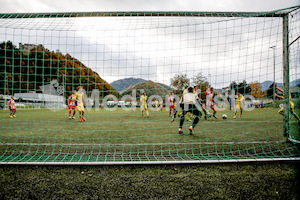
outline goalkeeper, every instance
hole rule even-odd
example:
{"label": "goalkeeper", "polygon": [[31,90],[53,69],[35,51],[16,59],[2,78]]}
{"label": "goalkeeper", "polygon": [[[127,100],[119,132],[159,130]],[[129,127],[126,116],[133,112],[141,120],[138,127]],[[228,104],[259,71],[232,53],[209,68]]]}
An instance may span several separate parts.
{"label": "goalkeeper", "polygon": [[[190,112],[186,113],[187,122],[188,121],[192,121],[192,119],[190,117],[191,113],[190,115]],[[185,90],[184,88],[182,95],[186,94],[187,92],[188,94],[188,86],[185,86]],[[177,111],[176,110],[173,118],[173,121],[172,122],[175,120]],[[183,112],[181,112],[177,115],[180,117]]]}
{"label": "goalkeeper", "polygon": [[195,126],[197,125],[200,119],[202,114],[201,113],[196,106],[197,103],[200,107],[202,107],[201,103],[196,93],[195,94],[192,87],[189,87],[187,91],[189,91],[188,92],[184,94],[180,101],[180,105],[182,109],[182,112],[180,120],[179,131],[178,129],[179,134],[183,134],[182,128],[185,120],[185,117],[186,113],[190,112],[195,115],[195,118],[192,124],[193,125],[189,127],[190,135],[193,135]]}
{"label": "goalkeeper", "polygon": [[[204,105],[201,103],[201,99],[199,99],[197,100],[202,109],[202,110],[204,113],[204,117],[206,120],[211,117],[211,116],[207,110],[206,110]],[[186,121],[193,121],[189,118],[192,117],[194,117],[192,113],[191,112],[187,112],[185,116],[186,116],[186,118],[190,119]],[[198,98],[198,94],[199,95],[197,91],[198,89],[198,88],[196,85],[193,90],[193,92]],[[177,111],[175,111],[173,118],[171,122],[171,123],[174,122],[174,121],[176,117]],[[183,95],[187,93],[188,93],[188,88],[187,88],[183,91]],[[180,117],[182,115],[183,111],[179,113],[178,116]]]}

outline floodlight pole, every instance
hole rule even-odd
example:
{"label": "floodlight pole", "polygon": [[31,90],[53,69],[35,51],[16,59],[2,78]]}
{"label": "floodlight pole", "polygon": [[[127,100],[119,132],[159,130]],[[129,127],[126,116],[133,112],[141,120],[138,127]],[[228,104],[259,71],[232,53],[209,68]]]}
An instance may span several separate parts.
{"label": "floodlight pole", "polygon": [[269,48],[273,49],[273,108],[277,107],[275,105],[275,51],[276,45],[273,46]]}

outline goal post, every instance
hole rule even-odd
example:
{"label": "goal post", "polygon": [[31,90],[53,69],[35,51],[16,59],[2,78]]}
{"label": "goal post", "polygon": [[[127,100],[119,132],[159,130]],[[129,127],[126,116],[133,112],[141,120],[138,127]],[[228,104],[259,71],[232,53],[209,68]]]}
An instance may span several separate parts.
{"label": "goal post", "polygon": [[[0,164],[24,164],[83,165],[204,163],[300,160],[300,124],[299,120],[300,100],[300,47],[300,5],[289,8],[267,12],[86,12],[64,13],[1,13],[0,18]],[[191,111],[184,113],[179,101],[189,87],[194,87],[201,104],[197,108],[200,113]],[[189,126],[194,127],[191,133]],[[147,98],[142,96],[145,91]]]}

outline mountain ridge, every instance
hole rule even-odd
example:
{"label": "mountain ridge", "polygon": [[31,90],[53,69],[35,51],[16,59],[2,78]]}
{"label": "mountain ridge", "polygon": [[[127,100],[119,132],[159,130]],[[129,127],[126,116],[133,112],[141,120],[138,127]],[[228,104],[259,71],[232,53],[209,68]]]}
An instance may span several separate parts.
{"label": "mountain ridge", "polygon": [[124,91],[132,89],[135,85],[139,84],[144,82],[151,81],[158,84],[162,87],[166,89],[167,90],[172,90],[172,88],[162,83],[155,82],[151,80],[147,80],[140,78],[128,77],[130,78],[125,78],[116,80],[110,83],[118,92],[122,94]]}

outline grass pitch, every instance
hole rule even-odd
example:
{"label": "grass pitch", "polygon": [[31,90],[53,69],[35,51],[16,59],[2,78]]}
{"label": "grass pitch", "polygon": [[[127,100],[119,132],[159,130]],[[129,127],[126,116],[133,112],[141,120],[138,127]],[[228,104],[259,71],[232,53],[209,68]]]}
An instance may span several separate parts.
{"label": "grass pitch", "polygon": [[[108,111],[104,109],[86,111],[85,117],[87,121],[80,124],[77,112],[76,119],[68,119],[68,109],[56,111],[45,109],[34,109],[18,110],[15,118],[8,118],[9,111],[0,111],[1,127],[0,144],[0,161],[5,162],[87,162],[132,161],[167,161],[233,159],[256,158],[299,157],[299,152],[295,144],[284,143],[283,130],[283,118],[277,113],[277,109],[257,109],[248,112],[244,111],[243,119],[232,119],[234,113],[227,110],[218,112],[219,119],[211,118],[207,121],[202,118],[196,128],[193,136],[188,134],[188,128],[192,122],[185,122],[184,129],[185,135],[178,135],[179,117],[172,124],[167,110],[156,112],[150,111],[150,118],[142,118],[138,108],[134,111],[125,111],[119,108],[113,111]],[[293,136],[299,133],[299,128],[294,118],[291,124]],[[226,120],[221,119],[223,112],[229,116]]]}
{"label": "grass pitch", "polygon": [[299,199],[299,182],[300,178],[299,170],[300,168],[299,163],[286,163],[275,162],[271,163],[233,164],[187,165],[127,166],[14,166],[0,166],[0,199],[127,199],[131,198],[136,199]]}

